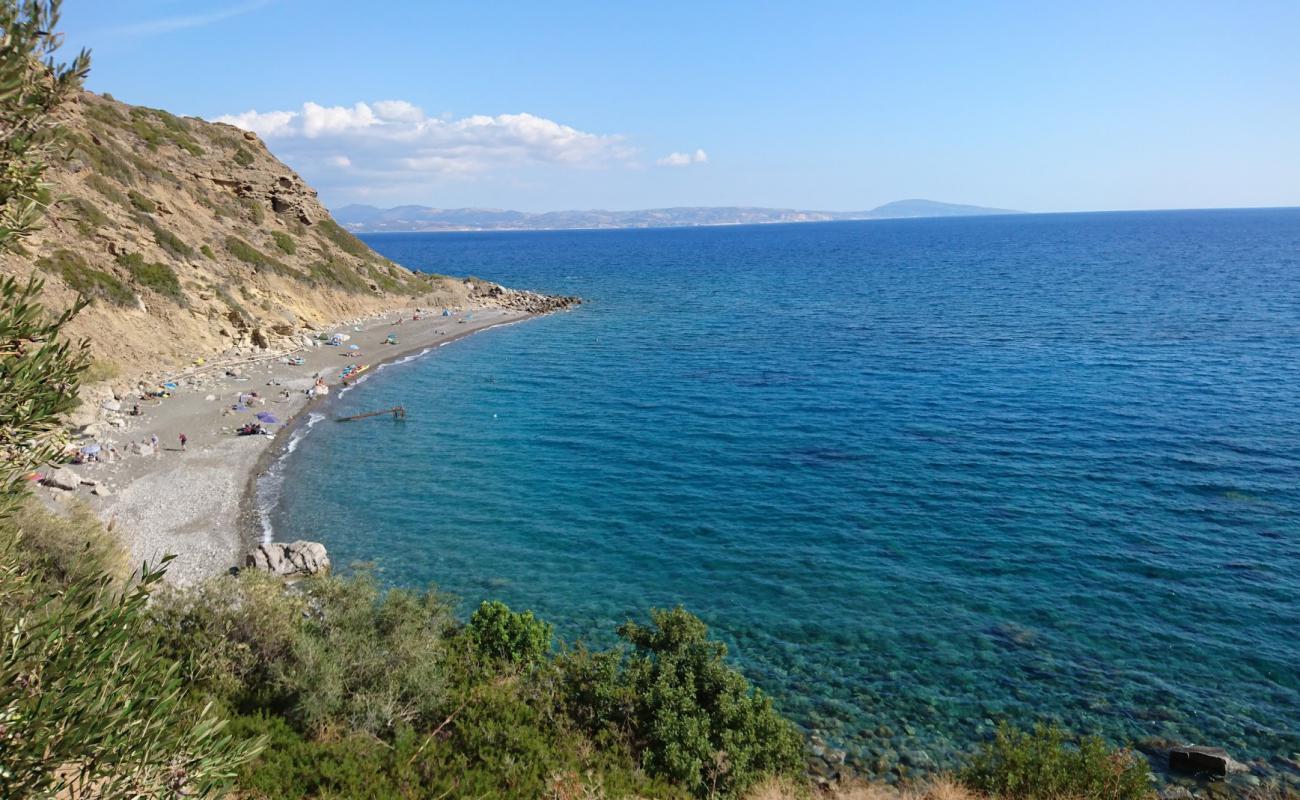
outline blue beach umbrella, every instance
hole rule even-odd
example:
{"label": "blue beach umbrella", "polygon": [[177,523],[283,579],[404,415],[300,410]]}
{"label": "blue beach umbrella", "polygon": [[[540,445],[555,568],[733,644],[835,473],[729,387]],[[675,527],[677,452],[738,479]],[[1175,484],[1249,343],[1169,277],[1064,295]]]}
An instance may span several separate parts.
{"label": "blue beach umbrella", "polygon": [[279,421],[272,413],[263,411],[256,414],[258,420],[266,424],[279,424]]}

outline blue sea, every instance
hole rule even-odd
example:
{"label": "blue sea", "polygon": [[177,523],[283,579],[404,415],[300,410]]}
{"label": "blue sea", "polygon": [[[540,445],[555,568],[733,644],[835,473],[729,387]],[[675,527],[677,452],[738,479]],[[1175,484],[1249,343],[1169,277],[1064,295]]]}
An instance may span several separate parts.
{"label": "blue sea", "polygon": [[1300,209],[1041,215],[659,230],[383,235],[365,237],[377,251],[412,268],[585,297],[580,309],[478,334],[377,373],[341,398],[331,414],[405,404],[408,420],[314,425],[283,464],[286,488],[270,515],[278,538],[322,540],[338,565],[368,561],[390,585],[439,587],[460,596],[467,611],[488,597],[540,613],[565,641],[610,645],[617,625],[656,606],[685,605],[728,643],[733,661],[791,717],[869,769],[948,767],[1005,719],[1022,725],[1045,719],[1122,743],[1155,738],[1214,745],[1284,770],[1300,746]]}

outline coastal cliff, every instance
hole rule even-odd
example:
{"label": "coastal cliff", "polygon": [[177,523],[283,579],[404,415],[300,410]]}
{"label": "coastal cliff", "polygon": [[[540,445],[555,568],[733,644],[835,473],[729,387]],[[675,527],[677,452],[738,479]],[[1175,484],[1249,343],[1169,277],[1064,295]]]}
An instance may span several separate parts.
{"label": "coastal cliff", "polygon": [[100,378],[174,369],[193,358],[239,349],[245,352],[290,347],[302,332],[313,333],[335,322],[408,306],[494,306],[532,313],[554,310],[573,301],[502,288],[483,281],[468,281],[415,272],[382,257],[336,223],[301,176],[274,157],[254,132],[123,103],[84,91],[60,112],[64,146],[47,171],[49,212],[46,226],[25,242],[25,252],[0,257],[0,273],[24,277],[34,271],[46,280],[45,300],[51,307],[69,306],[80,293],[93,301],[68,327],[69,336],[88,338]]}

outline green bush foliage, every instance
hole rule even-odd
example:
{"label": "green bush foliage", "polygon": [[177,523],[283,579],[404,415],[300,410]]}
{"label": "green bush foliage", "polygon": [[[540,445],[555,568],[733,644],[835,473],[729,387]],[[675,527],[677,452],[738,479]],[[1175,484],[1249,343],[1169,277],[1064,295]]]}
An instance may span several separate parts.
{"label": "green bush foliage", "polygon": [[[107,103],[101,103],[90,100],[82,104],[83,113],[88,117],[98,121],[108,127],[118,127],[124,124],[125,120],[115,107]],[[105,94],[105,98],[109,99],[109,95]]]}
{"label": "green bush foliage", "polygon": [[40,269],[58,276],[71,288],[90,300],[103,299],[118,306],[129,307],[135,305],[136,297],[133,291],[117,277],[107,272],[90,267],[81,255],[73,251],[63,249],[37,260],[36,266]]}
{"label": "green bush foliage", "polygon": [[6,522],[10,543],[22,542],[24,563],[32,572],[57,585],[66,585],[104,577],[113,585],[122,586],[132,574],[133,568],[119,541],[107,530],[91,508],[82,501],[73,502],[65,513],[55,514],[33,498],[27,498]]}
{"label": "green bush foliage", "polygon": [[136,209],[142,212],[151,214],[155,212],[157,207],[154,201],[136,190],[133,189],[128,191],[127,196],[132,206]]}
{"label": "green bush foliage", "polygon": [[325,285],[340,287],[347,291],[355,293],[361,293],[369,291],[369,285],[350,264],[332,258],[328,261],[314,263],[309,268],[312,279]]}
{"label": "green bush foliage", "polygon": [[251,166],[255,160],[253,155],[241,145],[236,147],[235,151],[232,157],[236,164],[245,167]]}
{"label": "green bush foliage", "polygon": [[181,258],[190,258],[194,253],[193,249],[172,232],[151,221],[150,226],[156,243],[171,255]]}
{"label": "green bush foliage", "polygon": [[[237,713],[231,729],[245,737],[268,735],[271,744],[241,771],[238,784],[260,797],[287,798],[308,795],[335,797],[480,796],[534,798],[555,790],[603,789],[615,796],[680,797],[683,791],[645,772],[627,745],[597,745],[566,715],[559,670],[544,653],[550,626],[501,606],[463,627],[456,621],[448,598],[436,592],[381,591],[371,576],[313,578],[288,591],[278,578],[248,573],[211,580],[201,587],[158,596],[151,612],[159,649],[178,664],[185,679]],[[499,642],[538,655],[530,670],[519,670],[521,659],[483,657],[485,619],[494,620],[488,629],[506,632]]]}
{"label": "green bush foliage", "polygon": [[207,244],[202,244],[199,249],[202,254],[207,258],[214,261],[217,257],[211,247]]}
{"label": "green bush foliage", "polygon": [[305,278],[303,274],[272,257],[263,253],[243,240],[233,236],[228,236],[225,242],[226,249],[239,260],[252,266],[259,271],[263,271],[300,278]]}
{"label": "green bush foliage", "polygon": [[261,225],[265,220],[265,208],[259,201],[249,198],[240,198],[239,203],[244,208],[247,213],[249,221],[256,225]]}
{"label": "green bush foliage", "polygon": [[635,648],[627,662],[614,672],[626,687],[595,687],[598,696],[631,699],[628,718],[605,721],[629,728],[644,765],[651,774],[661,775],[690,788],[697,796],[736,795],[767,775],[795,773],[803,764],[802,739],[790,723],[776,713],[769,698],[750,686],[743,676],[725,663],[726,646],[708,638],[706,625],[680,607],[672,610],[652,609],[650,627],[629,621],[619,629],[619,635]]}
{"label": "green bush foliage", "polygon": [[118,264],[129,272],[134,282],[180,302],[184,299],[179,280],[174,270],[166,264],[145,262],[142,255],[138,253],[121,254],[117,260]]}
{"label": "green bush foliage", "polygon": [[135,179],[135,171],[127,158],[108,143],[107,137],[101,137],[102,144],[96,144],[89,138],[79,134],[71,134],[68,138],[72,146],[72,153],[88,163],[92,171],[91,176],[115,181],[120,184],[129,184]]}
{"label": "green bush foliage", "polygon": [[543,661],[550,653],[553,630],[550,624],[534,618],[531,611],[515,612],[499,601],[484,601],[469,619],[469,635],[482,655],[510,664],[534,665]]}
{"label": "green bush foliage", "polygon": [[130,208],[131,202],[124,193],[111,181],[96,173],[85,176],[86,183],[102,195],[121,206]]}
{"label": "green bush foliage", "polygon": [[76,215],[75,224],[83,235],[92,235],[99,229],[111,225],[111,219],[91,202],[81,198],[74,198],[68,201],[68,205]]}
{"label": "green bush foliage", "polygon": [[[83,307],[84,299],[60,314],[51,314],[38,301],[44,284],[34,278],[21,284],[11,277],[0,277],[0,529],[25,497],[26,475],[58,456],[69,437],[60,418],[78,407],[77,385],[90,362],[86,342],[72,343],[58,339],[61,328]],[[0,232],[0,250],[15,243],[16,235]],[[6,66],[0,57],[0,77]]]}
{"label": "green bush foliage", "polygon": [[350,255],[366,258],[371,258],[373,254],[369,247],[354,235],[344,229],[331,219],[324,219],[315,226],[327,240]]}
{"label": "green bush foliage", "polygon": [[277,247],[285,253],[291,255],[295,254],[297,249],[296,244],[293,239],[288,233],[281,231],[273,231],[272,236]]}
{"label": "green bush foliage", "polygon": [[1031,732],[1018,730],[1002,723],[992,741],[986,744],[961,774],[961,780],[968,788],[987,795],[1014,800],[1057,800],[1061,798],[1087,798],[1091,800],[1150,800],[1154,798],[1149,767],[1146,761],[1127,750],[1112,750],[1098,737],[1087,737],[1075,743],[1069,742],[1064,731],[1056,725],[1039,725]]}

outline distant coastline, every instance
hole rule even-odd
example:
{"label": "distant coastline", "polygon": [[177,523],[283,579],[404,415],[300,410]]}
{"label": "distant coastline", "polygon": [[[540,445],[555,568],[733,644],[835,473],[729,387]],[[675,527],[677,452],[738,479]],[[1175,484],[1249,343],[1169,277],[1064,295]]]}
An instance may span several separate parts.
{"label": "distant coastline", "polygon": [[630,229],[683,227],[708,227],[788,223],[1005,215],[1023,213],[1013,210],[913,199],[896,201],[866,211],[821,211],[752,207],[681,207],[623,211],[588,210],[535,213],[498,209],[468,208],[444,209],[415,205],[400,206],[386,209],[363,205],[344,206],[333,212],[335,219],[353,233],[520,231]]}

